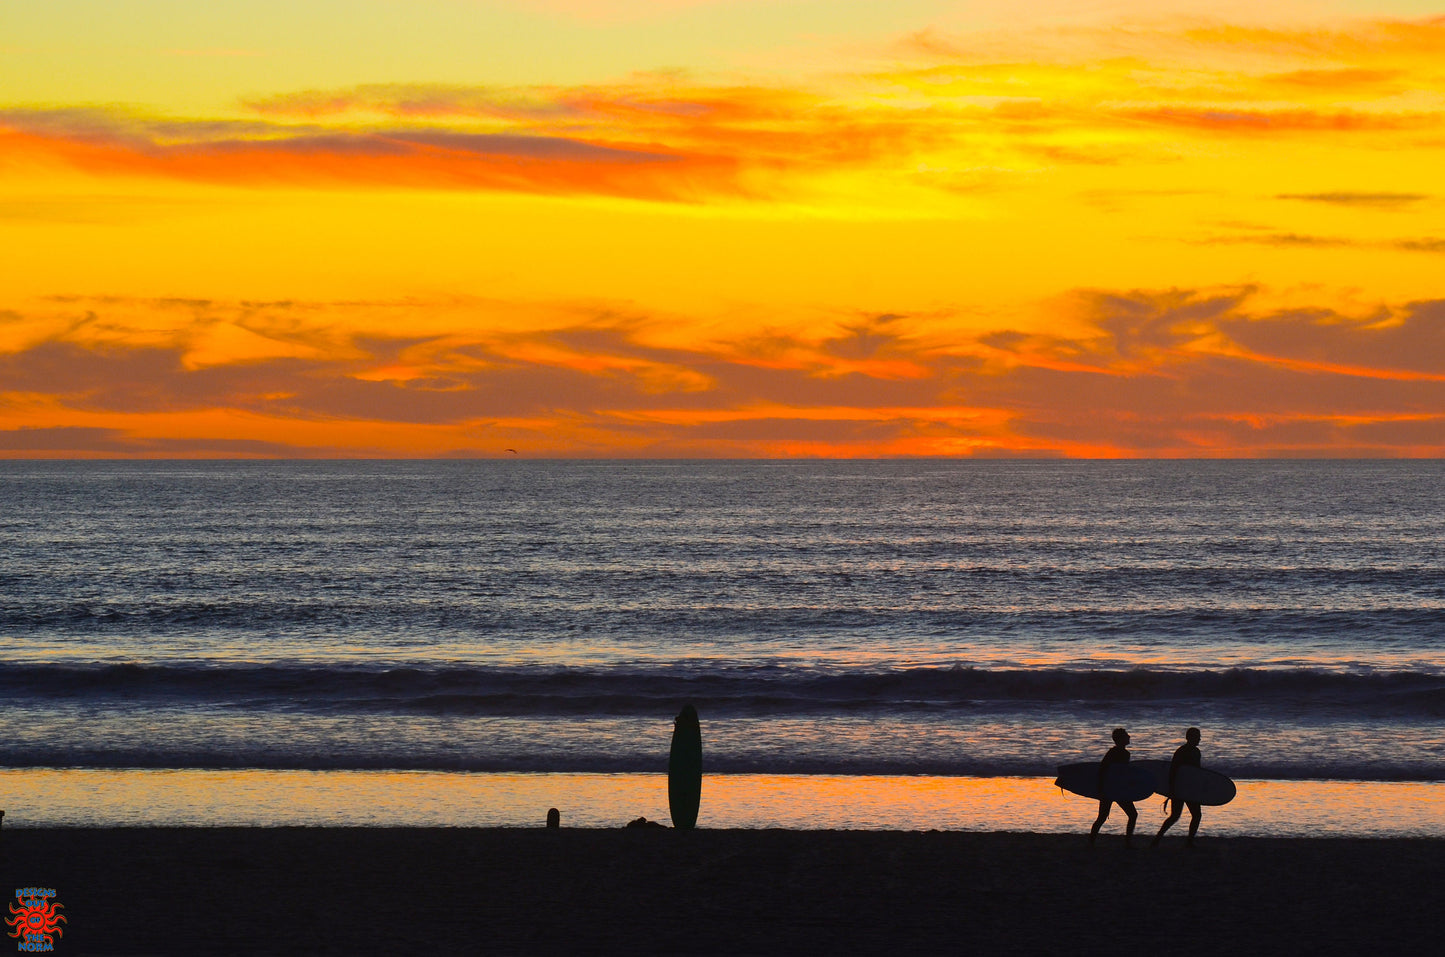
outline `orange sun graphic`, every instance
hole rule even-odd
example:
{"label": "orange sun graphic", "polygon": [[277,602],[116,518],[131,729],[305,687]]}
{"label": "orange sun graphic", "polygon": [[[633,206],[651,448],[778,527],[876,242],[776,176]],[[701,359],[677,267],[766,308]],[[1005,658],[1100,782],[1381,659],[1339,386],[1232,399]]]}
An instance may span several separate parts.
{"label": "orange sun graphic", "polygon": [[22,906],[17,908],[15,903],[10,903],[9,908],[13,916],[6,919],[6,923],[15,929],[8,935],[18,939],[23,936],[36,935],[42,936],[47,944],[53,943],[50,936],[61,937],[63,932],[59,924],[66,921],[65,917],[57,912],[64,906],[58,903],[50,903],[46,898],[35,898],[21,901]]}

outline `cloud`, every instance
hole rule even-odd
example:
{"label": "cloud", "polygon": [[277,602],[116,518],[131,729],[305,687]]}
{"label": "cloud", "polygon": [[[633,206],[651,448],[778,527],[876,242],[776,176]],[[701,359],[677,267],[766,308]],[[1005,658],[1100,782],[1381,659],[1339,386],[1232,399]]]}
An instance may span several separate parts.
{"label": "cloud", "polygon": [[76,427],[29,428],[0,430],[0,450],[15,452],[77,452],[96,453],[137,451],[134,443],[127,441],[123,433],[117,429]]}
{"label": "cloud", "polygon": [[[1074,455],[1303,454],[1445,454],[1445,299],[1410,302],[1351,316],[1323,306],[1265,307],[1260,287],[1079,291],[1057,304],[1082,330],[1075,335],[1005,329],[941,338],[909,314],[839,315],[831,328],[809,336],[788,330],[680,347],[653,343],[656,323],[603,308],[533,331],[351,336],[337,350],[306,356],[266,356],[210,366],[188,362],[185,343],[129,345],[110,339],[68,340],[121,320],[107,312],[135,304],[87,302],[95,316],[0,357],[1,400],[13,425],[31,425],[29,408],[54,430],[11,428],[3,441],[8,454],[76,450],[94,454],[189,454],[198,449],[233,454],[459,454],[501,443],[559,454],[757,455],[1062,454]],[[293,303],[274,307],[276,326],[309,321],[340,328],[336,305]],[[191,301],[164,307],[195,310],[197,327],[241,311],[236,304]],[[221,415],[209,439],[166,433],[166,422]]]}
{"label": "cloud", "polygon": [[1445,301],[1416,302],[1397,309],[1353,319],[1328,311],[1284,311],[1233,324],[1228,328],[1231,339],[1253,355],[1275,357],[1298,364],[1298,368],[1328,370],[1358,377],[1378,377],[1403,380],[1419,379],[1445,382]]}
{"label": "cloud", "polygon": [[1103,292],[1080,292],[1075,307],[1097,330],[1093,336],[1066,338],[1016,333],[988,337],[987,344],[1013,361],[991,361],[997,374],[973,378],[968,396],[977,403],[1018,410],[1010,429],[1035,443],[1068,439],[1084,445],[1148,455],[1357,454],[1436,454],[1445,444],[1445,362],[1445,302],[1414,303],[1362,317],[1345,316],[1328,309],[1253,311],[1258,289]]}
{"label": "cloud", "polygon": [[1269,75],[1264,79],[1268,82],[1289,88],[1298,88],[1321,91],[1333,96],[1338,96],[1344,93],[1394,94],[1407,88],[1406,71],[1397,69],[1337,68],[1333,69],[1304,69]]}
{"label": "cloud", "polygon": [[563,135],[419,128],[331,129],[260,122],[154,121],[119,113],[84,109],[71,111],[0,110],[0,143],[14,155],[68,166],[102,176],[146,176],[240,185],[294,184],[315,187],[367,184],[435,189],[479,189],[527,192],[617,195],[676,201],[710,193],[739,193],[734,162],[726,157],[679,153],[644,145],[594,142]]}
{"label": "cloud", "polygon": [[41,454],[50,453],[97,455],[129,455],[174,456],[209,455],[225,457],[303,457],[316,451],[276,442],[212,437],[193,439],[135,436],[120,429],[88,427],[36,427],[0,430],[0,452]]}
{"label": "cloud", "polygon": [[915,101],[990,110],[989,119],[958,117],[962,131],[1004,134],[1012,150],[1062,164],[1094,164],[1185,155],[1213,145],[1189,146],[1189,140],[1227,138],[1245,148],[1252,140],[1315,139],[1379,149],[1388,141],[1407,144],[1445,128],[1445,76],[1436,67],[1444,30],[1438,21],[1352,21],[1313,28],[1265,29],[1167,19],[949,36],[930,29],[907,37],[888,51],[904,65],[874,76],[880,84],[890,81],[905,88]]}
{"label": "cloud", "polygon": [[1394,57],[1435,57],[1445,40],[1445,21],[1437,16],[1411,20],[1387,19],[1356,21],[1343,25],[1321,28],[1253,27],[1222,23],[1204,24],[1185,29],[1181,37],[1193,46],[1220,49],[1234,49],[1258,55],[1266,53],[1317,60],[1349,60],[1373,62]]}
{"label": "cloud", "polygon": [[1346,238],[1293,233],[1262,233],[1260,234],[1232,237],[1224,241],[1239,242],[1281,247],[1306,247],[1321,248],[1361,246],[1369,245],[1363,241]]}
{"label": "cloud", "polygon": [[399,84],[367,84],[345,89],[296,91],[248,100],[242,105],[257,114],[271,118],[297,118],[317,120],[340,116],[372,114],[400,119],[441,118],[497,119],[549,122],[584,116],[580,105],[560,96],[554,87],[510,88],[448,84]]}
{"label": "cloud", "polygon": [[[877,61],[804,79],[743,80],[670,72],[636,74],[594,84],[517,86],[399,83],[282,92],[251,98],[234,117],[161,118],[114,107],[0,110],[0,146],[13,160],[76,168],[98,176],[142,176],[258,187],[280,184],[318,189],[367,187],[592,195],[686,204],[780,199],[805,203],[828,192],[883,205],[898,183],[954,198],[979,191],[978,169],[1027,174],[1042,165],[1098,167],[1177,159],[1194,151],[1191,139],[1247,144],[1283,138],[1345,139],[1376,149],[1411,143],[1445,130],[1445,79],[1428,53],[1444,34],[1436,22],[1362,21],[1341,28],[1289,31],[1179,22],[1010,34],[1007,42],[923,32],[892,46],[884,66]],[[1279,194],[1359,207],[1404,208],[1424,194],[1402,191]],[[1256,66],[1245,53],[1269,52]]]}
{"label": "cloud", "polygon": [[1198,245],[1233,244],[1262,245],[1282,248],[1321,249],[1371,249],[1407,252],[1436,253],[1445,252],[1445,238],[1433,237],[1420,237],[1382,240],[1283,232],[1261,231],[1251,228],[1243,232],[1183,240]]}
{"label": "cloud", "polygon": [[905,164],[910,157],[945,144],[957,133],[945,123],[923,122],[885,106],[869,108],[786,87],[685,85],[670,77],[651,77],[603,87],[498,89],[407,85],[377,86],[269,97],[251,104],[259,120],[166,120],[109,109],[0,110],[0,143],[13,157],[46,166],[66,166],[100,176],[143,176],[247,186],[297,185],[315,188],[366,186],[617,196],[665,202],[766,198],[780,190],[782,179],[792,176],[794,194],[808,193],[819,174]]}
{"label": "cloud", "polygon": [[1391,244],[1392,247],[1403,251],[1435,253],[1445,253],[1445,238],[1435,237],[1405,239],[1396,241]]}
{"label": "cloud", "polygon": [[262,116],[332,122],[382,117],[395,121],[499,124],[550,136],[578,136],[593,142],[649,143],[669,156],[731,156],[744,166],[858,162],[911,153],[947,138],[939,123],[900,113],[885,102],[865,106],[841,96],[799,86],[708,84],[671,74],[650,74],[603,85],[505,88],[425,84],[365,85],[343,90],[299,92],[252,100],[248,106]]}
{"label": "cloud", "polygon": [[1275,199],[1294,200],[1343,206],[1388,209],[1397,209],[1424,201],[1430,198],[1429,194],[1393,192],[1339,191],[1333,192],[1302,194],[1277,194]]}
{"label": "cloud", "polygon": [[1445,114],[1429,111],[1383,113],[1343,110],[1278,109],[1274,110],[1213,109],[1183,106],[1167,106],[1120,110],[1120,117],[1152,125],[1182,128],[1198,131],[1249,135],[1303,133],[1373,133],[1439,129],[1445,121]]}

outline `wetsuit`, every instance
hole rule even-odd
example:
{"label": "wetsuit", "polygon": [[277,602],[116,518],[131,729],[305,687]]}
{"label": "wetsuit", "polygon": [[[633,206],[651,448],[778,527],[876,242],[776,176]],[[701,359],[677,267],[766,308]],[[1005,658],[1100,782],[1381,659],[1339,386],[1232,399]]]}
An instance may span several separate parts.
{"label": "wetsuit", "polygon": [[1100,763],[1099,774],[1099,790],[1101,795],[1098,816],[1091,830],[1091,842],[1110,814],[1111,804],[1116,803],[1123,809],[1129,819],[1126,833],[1126,840],[1131,837],[1137,817],[1137,811],[1132,801],[1110,799],[1102,796],[1105,792],[1105,781],[1110,764],[1127,764],[1130,759],[1130,753],[1124,745],[1116,744],[1106,754]]}
{"label": "wetsuit", "polygon": [[1153,843],[1157,844],[1164,834],[1181,816],[1184,806],[1189,809],[1191,818],[1187,843],[1192,844],[1200,822],[1202,809],[1198,802],[1181,802],[1175,795],[1176,779],[1179,769],[1184,766],[1201,767],[1201,750],[1194,744],[1187,742],[1176,749],[1171,761],[1168,782],[1168,794],[1171,813],[1162,825]]}

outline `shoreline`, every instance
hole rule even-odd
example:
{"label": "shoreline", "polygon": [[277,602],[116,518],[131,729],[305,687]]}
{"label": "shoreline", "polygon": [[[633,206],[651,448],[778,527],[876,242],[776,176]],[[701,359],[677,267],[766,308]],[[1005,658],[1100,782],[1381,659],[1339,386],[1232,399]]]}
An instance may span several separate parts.
{"label": "shoreline", "polygon": [[[6,809],[5,827],[341,827],[540,827],[547,807],[559,807],[563,826],[608,829],[640,816],[669,822],[666,774],[498,773],[351,771],[0,769],[0,809]],[[743,774],[706,774],[699,826],[715,829],[866,830],[924,830],[1072,834],[1088,829],[1097,803],[1061,792],[1050,778]],[[1225,807],[1205,809],[1203,834],[1213,837],[1445,837],[1445,782],[1240,781],[1238,797]],[[1140,803],[1140,828],[1155,827],[1164,819],[1161,800]]]}
{"label": "shoreline", "polygon": [[1445,839],[1202,837],[1192,850],[1172,831],[1158,850],[1146,847],[1153,831],[1141,824],[1133,848],[1124,848],[1119,821],[1093,847],[1079,834],[935,831],[665,830],[615,828],[179,827],[34,827],[0,830],[0,888],[53,887],[67,919],[56,953],[894,953],[910,947],[923,952],[1034,953],[1065,948],[1074,953],[1118,953],[1122,946],[1190,953],[1434,951],[1445,890],[1438,881]]}

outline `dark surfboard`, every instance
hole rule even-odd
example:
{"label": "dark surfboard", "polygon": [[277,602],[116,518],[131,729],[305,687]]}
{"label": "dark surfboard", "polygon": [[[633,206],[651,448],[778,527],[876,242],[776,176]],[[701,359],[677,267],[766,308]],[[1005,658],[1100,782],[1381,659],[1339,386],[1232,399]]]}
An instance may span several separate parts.
{"label": "dark surfboard", "polygon": [[684,706],[675,721],[668,767],[668,786],[669,808],[674,827],[682,829],[695,828],[700,806],[702,770],[702,751],[699,719],[694,706],[689,704]]}
{"label": "dark surfboard", "polygon": [[[1232,779],[1222,773],[1208,769],[1187,765],[1179,768],[1175,783],[1178,798],[1186,802],[1197,803],[1208,806],[1219,806],[1231,802],[1238,792]],[[1148,770],[1153,775],[1155,792],[1168,797],[1170,760],[1146,760],[1134,763]]]}
{"label": "dark surfboard", "polygon": [[1111,764],[1105,771],[1103,778],[1104,792],[1100,792],[1100,762],[1083,762],[1059,767],[1055,785],[1062,789],[1084,797],[1114,801],[1140,801],[1153,793],[1154,779],[1149,770],[1134,763],[1123,762]]}

